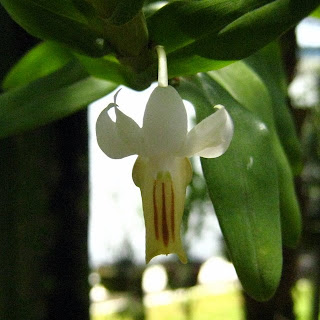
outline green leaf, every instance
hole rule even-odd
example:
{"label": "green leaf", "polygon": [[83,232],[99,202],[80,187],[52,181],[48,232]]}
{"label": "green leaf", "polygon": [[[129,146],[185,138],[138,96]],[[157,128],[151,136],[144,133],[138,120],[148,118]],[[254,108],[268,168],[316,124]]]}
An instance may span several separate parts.
{"label": "green leaf", "polygon": [[119,62],[114,56],[109,55],[102,58],[93,58],[81,55],[77,55],[78,60],[82,64],[89,74],[95,77],[116,83],[117,84],[122,84],[135,90],[143,90],[147,88],[154,81],[156,81],[157,72],[156,71],[156,63],[149,68],[146,72],[138,73],[134,73],[131,69],[126,67]]}
{"label": "green leaf", "polygon": [[287,158],[281,145],[275,141],[273,145],[278,169],[279,187],[280,208],[281,218],[281,227],[283,244],[288,247],[292,248],[296,248],[301,238],[302,228],[302,219],[299,205],[295,189],[294,181],[292,172]]}
{"label": "green leaf", "polygon": [[49,42],[44,42],[36,46],[20,59],[18,63],[12,68],[5,78],[2,84],[3,89],[10,89],[22,85],[24,85],[30,82],[47,75],[59,69],[69,62],[73,57],[73,56],[68,49],[54,42],[48,41]]}
{"label": "green leaf", "polygon": [[107,94],[116,88],[116,84],[106,81],[97,79],[90,76],[77,64],[71,63],[59,70],[43,78],[38,79],[24,86],[18,87],[0,95],[0,138],[2,138],[41,126],[53,121],[67,116],[85,107],[90,103]]}
{"label": "green leaf", "polygon": [[81,63],[89,73],[95,77],[103,79],[114,82],[120,84],[128,85],[127,80],[128,76],[128,72],[126,70],[119,62],[115,57],[111,56],[106,56],[102,58],[93,58],[86,56],[81,55],[77,55],[77,57]]}
{"label": "green leaf", "polygon": [[320,6],[318,6],[312,13],[311,15],[312,17],[320,19]]}
{"label": "green leaf", "polygon": [[257,74],[253,71],[242,61],[239,61],[225,68],[211,72],[208,72],[208,75],[225,88],[228,93],[244,107],[253,112],[260,118],[260,120],[267,124],[270,130],[274,130],[274,123],[273,114],[271,108],[271,99],[267,90],[263,83]]}
{"label": "green leaf", "polygon": [[153,15],[149,17],[147,21],[150,37],[155,43],[164,45],[168,53],[193,42],[208,34],[217,34],[229,24],[248,12],[257,9],[272,0],[249,0],[245,1],[231,0],[204,0],[202,1],[174,1],[161,8]]}
{"label": "green leaf", "polygon": [[274,293],[279,283],[282,265],[282,255],[277,168],[273,156],[273,152],[271,144],[271,135],[265,124],[252,112],[243,107],[226,92],[220,85],[207,75],[202,75],[182,81],[179,89],[183,97],[191,101],[196,106],[197,122],[210,115],[213,111],[213,105],[220,103],[226,106],[234,122],[235,130],[232,142],[227,152],[222,156],[216,159],[201,159],[202,166],[211,199],[213,203],[231,258],[243,287],[248,294],[255,299],[261,301],[269,299]]}
{"label": "green leaf", "polygon": [[[153,61],[147,69],[139,73],[135,73],[132,69],[127,67],[119,62],[114,56],[109,55],[99,58],[94,58],[78,54],[76,56],[80,62],[92,76],[128,86],[129,87],[136,90],[142,90],[148,87],[153,82],[157,80],[157,60],[155,55]],[[192,75],[202,71],[220,69],[233,62],[231,61],[220,61],[207,59],[200,57],[193,57],[188,63],[188,60],[180,60],[173,64],[169,54],[168,59],[168,76],[171,78],[188,75]]]}
{"label": "green leaf", "polygon": [[163,45],[168,52],[168,63],[174,76],[194,73],[194,70],[203,71],[208,71],[222,67],[214,60],[221,60],[223,64],[245,58],[275,39],[306,16],[319,4],[317,0],[271,0],[267,1],[253,0],[248,1],[207,0],[203,1],[175,1],[165,6],[147,20],[150,33],[150,38],[152,42]]}
{"label": "green leaf", "polygon": [[[85,17],[86,17],[87,21],[94,20],[96,19],[96,12],[95,8],[91,5],[89,1],[83,0],[71,0],[72,3],[75,8]],[[62,1],[62,5],[64,4]]]}
{"label": "green leaf", "polygon": [[256,72],[263,81],[269,92],[272,100],[273,112],[276,130],[289,161],[294,174],[299,174],[302,169],[302,151],[295,127],[292,115],[288,107],[287,98],[287,82],[282,61],[280,49],[277,43],[272,43],[267,46],[246,59],[246,63]]}
{"label": "green leaf", "polygon": [[208,58],[228,60],[242,59],[252,54],[275,39],[306,16],[319,4],[319,0],[276,0],[258,9],[252,11],[231,23],[217,34],[209,34],[194,42],[184,49],[180,50],[176,54],[182,54],[192,52]]}
{"label": "green leaf", "polygon": [[229,61],[209,59],[202,57],[198,55],[184,56],[178,57],[175,55],[169,54],[167,58],[168,60],[168,70],[170,78],[188,75],[193,75],[199,72],[205,72],[211,70],[216,70],[224,67],[234,62],[235,61]]}
{"label": "green leaf", "polygon": [[142,8],[144,3],[144,0],[117,0],[115,1],[116,5],[112,14],[110,17],[110,22],[111,22],[117,25],[125,24],[126,23],[139,13],[139,12]]}
{"label": "green leaf", "polygon": [[84,53],[90,56],[101,56],[111,51],[106,42],[98,40],[103,39],[102,32],[99,28],[99,22],[92,19],[89,26],[87,19],[73,6],[72,1],[63,1],[27,0],[0,0],[0,2],[16,22],[20,25],[28,32],[34,36],[42,39],[62,42],[73,49],[79,52]]}
{"label": "green leaf", "polygon": [[[277,166],[279,182],[279,192],[281,220],[281,227],[284,246],[294,247],[299,243],[301,232],[301,219],[300,210],[294,187],[294,180],[290,165],[276,131],[274,113],[277,109],[273,105],[273,101],[276,97],[272,100],[266,87],[258,75],[243,62],[239,62],[220,70],[213,72],[209,72],[210,76],[214,79],[228,91],[230,95],[244,107],[254,113],[267,125],[271,135],[271,140],[274,157],[274,160]],[[264,67],[264,61],[262,58],[259,63]],[[283,123],[289,120],[283,119]]]}
{"label": "green leaf", "polygon": [[71,0],[79,10],[85,14],[85,11],[87,11],[86,5],[89,3],[95,8],[96,14],[105,20],[114,25],[122,25],[128,22],[137,15],[142,9],[145,0],[83,0]]}

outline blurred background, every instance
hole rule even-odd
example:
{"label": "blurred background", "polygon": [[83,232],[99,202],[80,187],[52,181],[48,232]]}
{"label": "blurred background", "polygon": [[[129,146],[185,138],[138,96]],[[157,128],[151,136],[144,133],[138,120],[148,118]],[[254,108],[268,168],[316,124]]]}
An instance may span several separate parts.
{"label": "blurred background", "polygon": [[[304,235],[298,250],[285,250],[283,278],[276,296],[267,303],[257,303],[243,293],[232,265],[229,261],[214,211],[207,197],[205,185],[198,160],[194,158],[194,178],[187,191],[187,201],[183,225],[184,238],[189,260],[188,265],[182,265],[175,256],[156,257],[147,267],[144,262],[145,245],[143,216],[140,193],[131,180],[131,172],[135,157],[115,161],[107,158],[97,146],[94,131],[95,121],[101,111],[113,98],[114,93],[90,105],[88,109],[31,132],[0,140],[0,206],[0,319],[90,319],[94,320],[121,319],[232,319],[319,319],[320,263],[320,29],[319,20],[307,18],[280,39],[289,83],[289,94],[292,110],[303,145],[305,166],[301,177],[296,182],[304,219]],[[2,24],[0,54],[0,78],[39,40],[33,38],[13,22],[1,6],[0,19]],[[144,109],[152,88],[138,93],[124,87],[117,98],[121,110],[141,123]],[[191,127],[194,115],[191,104],[186,103]]]}

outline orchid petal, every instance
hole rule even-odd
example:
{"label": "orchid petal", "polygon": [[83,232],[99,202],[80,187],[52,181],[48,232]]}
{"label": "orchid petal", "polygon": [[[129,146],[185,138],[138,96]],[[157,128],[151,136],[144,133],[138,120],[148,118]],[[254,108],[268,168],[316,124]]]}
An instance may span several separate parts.
{"label": "orchid petal", "polygon": [[166,87],[157,87],[152,93],[147,104],[143,121],[143,135],[145,139],[145,147],[148,156],[151,156],[167,154],[174,154],[183,147],[187,131],[187,116],[184,104],[177,91],[173,87],[170,86]]}
{"label": "orchid petal", "polygon": [[191,181],[192,173],[191,164],[187,158],[174,158],[152,159],[138,156],[133,169],[133,178],[134,182],[141,190],[146,231],[146,260],[147,264],[155,255],[176,253],[182,263],[187,263],[187,258],[182,245],[180,233],[180,228],[184,207],[186,188]]}
{"label": "orchid petal", "polygon": [[115,109],[117,118],[116,123],[116,127],[118,131],[118,135],[122,138],[120,139],[126,143],[126,144],[134,154],[141,154],[142,150],[142,143],[143,139],[142,134],[142,130],[135,121],[126,115],[117,108]]}
{"label": "orchid petal", "polygon": [[195,155],[207,158],[213,158],[221,156],[228,148],[232,139],[234,129],[232,120],[229,114],[222,105],[217,105],[215,108],[219,110],[203,120],[198,124],[187,134],[186,143],[184,150],[183,155],[189,157]]}
{"label": "orchid petal", "polygon": [[97,120],[96,125],[96,131],[97,141],[100,148],[107,156],[114,159],[118,159],[126,157],[135,153],[125,141],[121,139],[115,122],[113,122],[108,113],[109,109],[113,107],[117,107],[117,105],[111,102],[100,114]]}

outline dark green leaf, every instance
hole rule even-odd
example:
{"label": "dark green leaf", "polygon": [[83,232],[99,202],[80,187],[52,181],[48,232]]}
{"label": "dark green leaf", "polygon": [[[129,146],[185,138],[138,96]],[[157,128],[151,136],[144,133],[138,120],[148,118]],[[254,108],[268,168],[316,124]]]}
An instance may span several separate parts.
{"label": "dark green leaf", "polygon": [[170,78],[176,77],[195,74],[199,72],[205,72],[210,70],[214,70],[222,68],[234,62],[235,61],[228,61],[209,59],[202,57],[198,55],[184,56],[178,57],[175,55],[168,54],[168,70]]}
{"label": "dark green leaf", "polygon": [[[77,57],[81,63],[86,69],[93,76],[120,84],[123,84],[137,90],[142,90],[149,86],[151,82],[156,81],[157,77],[157,64],[156,55],[154,62],[144,71],[140,73],[135,73],[129,68],[127,68],[118,61],[115,57],[110,55],[99,58],[93,58],[82,55],[77,55]],[[199,72],[209,70],[207,69],[213,70],[221,68],[231,63],[231,61],[220,61],[207,59],[200,57],[192,57],[189,64],[189,60],[180,60],[174,63],[170,59],[170,54],[168,60],[168,66],[169,78],[179,77],[185,75],[192,75]]]}
{"label": "dark green leaf", "polygon": [[77,55],[77,57],[81,63],[86,69],[88,73],[98,78],[99,78],[114,82],[114,83],[128,85],[127,81],[128,73],[115,57],[111,56],[106,56],[102,58],[93,58],[81,55]]}
{"label": "dark green leaf", "polygon": [[[145,0],[72,0],[75,6],[85,15],[87,10],[93,7],[96,14],[104,20],[111,24],[120,26],[128,22],[136,16],[137,16],[142,9]],[[87,7],[90,2],[90,8]]]}
{"label": "dark green leaf", "polygon": [[[230,95],[244,107],[257,115],[268,127],[271,133],[271,140],[274,157],[277,166],[279,182],[279,192],[282,236],[284,245],[291,247],[295,247],[300,239],[301,227],[301,221],[300,210],[295,192],[293,176],[289,162],[277,134],[273,109],[273,101],[266,87],[257,74],[253,71],[243,62],[240,61],[228,67],[214,72],[209,72],[210,76],[226,89]],[[261,67],[264,67],[263,59],[260,60]]]}
{"label": "dark green leaf", "polygon": [[116,5],[114,10],[110,18],[111,22],[117,25],[120,25],[126,23],[139,13],[139,12],[142,8],[144,3],[144,0],[116,0]]}
{"label": "dark green leaf", "polygon": [[275,39],[306,16],[319,4],[319,0],[276,0],[244,15],[223,29],[218,33],[209,34],[191,44],[176,54],[179,55],[189,54],[189,52],[195,53],[208,58],[222,60],[232,60],[245,58]]}
{"label": "dark green leaf", "polygon": [[147,72],[138,73],[134,73],[130,68],[126,68],[124,65],[120,64],[118,60],[113,56],[109,55],[102,58],[93,58],[81,55],[77,55],[77,57],[81,63],[89,73],[95,77],[116,83],[125,85],[135,90],[142,90],[147,88],[152,82],[156,80],[157,73],[155,64],[151,66],[152,70],[147,70]]}
{"label": "dark green leaf", "polygon": [[34,81],[24,86],[18,87],[0,95],[0,138],[19,133],[48,123],[67,116],[85,107],[93,101],[107,94],[116,88],[116,84],[106,81],[97,79],[90,76],[77,64],[72,63],[57,71],[45,77]]}
{"label": "dark green leaf", "polygon": [[245,1],[231,0],[204,0],[202,1],[173,1],[159,10],[147,20],[150,37],[154,42],[165,46],[168,53],[193,42],[208,34],[217,34],[225,27],[243,15],[273,0],[249,0]]}
{"label": "dark green leaf", "polygon": [[293,119],[287,104],[287,89],[286,78],[283,67],[281,55],[279,47],[276,43],[272,43],[268,46],[246,59],[246,61],[260,77],[263,81],[269,92],[272,100],[273,112],[276,130],[282,145],[290,162],[292,169],[295,174],[300,174],[302,167],[302,154],[300,142],[299,142]]}
{"label": "dark green leaf", "polygon": [[148,25],[152,42],[165,46],[168,52],[168,62],[173,76],[185,75],[201,71],[208,71],[222,67],[215,60],[221,60],[224,65],[233,61],[245,58],[275,39],[306,16],[319,4],[318,0],[271,0],[267,1],[253,0],[248,1],[207,0],[194,2],[186,1],[175,1],[162,8],[148,19]]}
{"label": "dark green leaf", "polygon": [[296,194],[293,176],[290,165],[282,147],[275,138],[274,140],[274,152],[276,156],[276,161],[278,170],[279,188],[280,207],[281,219],[281,227],[283,244],[288,247],[295,248],[298,244],[301,237],[302,227],[302,220],[298,200]]}
{"label": "dark green leaf", "polygon": [[103,38],[100,30],[96,28],[98,24],[96,21],[91,21],[89,26],[85,17],[72,5],[72,1],[65,1],[23,0],[0,0],[0,2],[15,21],[19,24],[28,32],[36,37],[43,39],[58,41],[63,43],[75,50],[91,56],[101,56],[111,51],[105,42],[98,40]]}
{"label": "dark green leaf", "polygon": [[90,1],[82,0],[71,0],[74,7],[85,17],[86,17],[87,21],[89,20],[96,19],[96,11],[94,7],[88,2]]}
{"label": "dark green leaf", "polygon": [[44,42],[38,45],[29,51],[10,71],[5,78],[2,85],[3,89],[10,89],[22,85],[24,85],[32,81],[47,75],[59,69],[69,62],[73,57],[69,50],[54,42],[48,42]]}
{"label": "dark green leaf", "polygon": [[216,159],[201,159],[202,165],[210,196],[215,208],[216,213],[233,262],[243,287],[249,295],[258,300],[267,300],[273,295],[278,285],[281,273],[282,257],[277,168],[273,156],[273,152],[271,144],[271,135],[265,124],[252,112],[244,108],[210,77],[205,74],[182,82],[179,90],[185,98],[191,101],[195,105],[198,122],[213,112],[213,105],[220,103],[226,106],[234,122],[235,128],[234,138],[227,152],[222,156]]}

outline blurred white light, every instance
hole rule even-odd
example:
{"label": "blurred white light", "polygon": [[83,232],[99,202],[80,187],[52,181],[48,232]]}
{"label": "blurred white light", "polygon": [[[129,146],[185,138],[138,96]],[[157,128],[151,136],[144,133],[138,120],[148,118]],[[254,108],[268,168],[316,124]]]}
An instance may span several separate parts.
{"label": "blurred white light", "polygon": [[95,285],[95,286],[91,288],[90,293],[90,298],[91,302],[100,302],[105,301],[108,297],[108,292],[107,290],[104,286],[100,285]]}
{"label": "blurred white light", "polygon": [[320,23],[318,19],[314,18],[307,18],[301,21],[296,28],[296,32],[297,42],[300,47],[320,47]]}
{"label": "blurred white light", "polygon": [[158,292],[163,290],[166,288],[168,280],[166,269],[161,265],[152,265],[146,269],[143,275],[142,282],[142,287],[144,292],[149,293]]}
{"label": "blurred white light", "polygon": [[201,266],[198,277],[198,282],[201,284],[213,284],[215,285],[219,283],[223,283],[234,282],[238,281],[237,275],[235,270],[233,264],[220,257],[213,257],[209,259]]}

